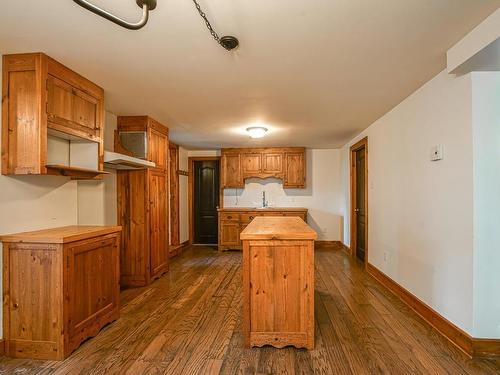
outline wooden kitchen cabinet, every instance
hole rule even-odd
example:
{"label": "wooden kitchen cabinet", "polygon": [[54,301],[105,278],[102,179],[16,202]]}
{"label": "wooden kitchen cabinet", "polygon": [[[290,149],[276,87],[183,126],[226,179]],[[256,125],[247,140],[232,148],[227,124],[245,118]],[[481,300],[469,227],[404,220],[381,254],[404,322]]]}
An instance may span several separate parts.
{"label": "wooden kitchen cabinet", "polygon": [[168,192],[168,128],[147,116],[118,116],[118,132],[144,132],[146,137],[147,160],[155,162],[157,167],[143,170],[117,170],[118,222],[123,228],[120,264],[121,284],[126,287],[145,286],[168,271],[169,252],[168,235],[169,219],[167,190]]}
{"label": "wooden kitchen cabinet", "polygon": [[3,252],[4,268],[3,278],[4,292],[4,330],[6,354],[11,357],[53,360],[61,360],[69,356],[84,340],[97,334],[101,328],[119,317],[119,261],[120,227],[72,226],[3,236],[0,239],[4,244]]}
{"label": "wooden kitchen cabinet", "polygon": [[283,188],[305,188],[306,173],[305,160],[305,149],[296,147],[294,148],[242,148],[222,149],[222,188],[244,188],[244,180],[248,178],[263,178],[273,177],[283,180]]}
{"label": "wooden kitchen cabinet", "polygon": [[223,150],[221,159],[222,186],[224,188],[244,188],[244,182],[242,172],[241,160],[241,156],[239,152],[224,152]]}
{"label": "wooden kitchen cabinet", "polygon": [[[104,90],[100,87],[78,74],[43,53],[3,55],[2,138],[2,174],[7,175],[40,174],[56,174],[79,178],[94,178],[103,173]],[[55,152],[51,147],[53,138],[66,143],[66,152],[69,156],[63,154],[55,155],[60,147]],[[72,148],[76,140],[79,144]]]}
{"label": "wooden kitchen cabinet", "polygon": [[294,217],[299,217],[305,222],[307,222],[307,214],[308,210],[304,208],[268,208],[264,209],[246,208],[241,207],[239,208],[221,208],[218,210],[219,218],[219,240],[218,247],[220,251],[231,249],[242,249],[242,243],[240,239],[240,234],[253,219],[263,216]]}
{"label": "wooden kitchen cabinet", "polygon": [[240,243],[239,242],[239,234],[241,229],[238,221],[222,221],[220,225],[219,241],[226,246],[232,247],[230,246],[238,247]]}
{"label": "wooden kitchen cabinet", "polygon": [[304,153],[288,152],[285,155],[285,176],[283,185],[287,188],[305,188],[305,158]]}
{"label": "wooden kitchen cabinet", "polygon": [[263,152],[262,157],[262,172],[265,174],[270,174],[281,175],[283,172],[283,153],[272,152]]}
{"label": "wooden kitchen cabinet", "polygon": [[241,160],[242,170],[243,176],[254,176],[262,173],[262,154],[259,152],[242,152],[241,155]]}

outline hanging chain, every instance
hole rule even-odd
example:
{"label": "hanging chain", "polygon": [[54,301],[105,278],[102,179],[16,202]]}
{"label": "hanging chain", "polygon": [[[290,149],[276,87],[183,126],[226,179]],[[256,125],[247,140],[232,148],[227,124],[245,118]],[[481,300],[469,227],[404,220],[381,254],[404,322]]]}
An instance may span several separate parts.
{"label": "hanging chain", "polygon": [[201,8],[199,4],[196,0],[192,0],[195,5],[198,12],[205,22],[206,26],[210,32],[210,33],[215,40],[222,46],[227,49],[221,42],[219,36],[210,23],[206,15]]}

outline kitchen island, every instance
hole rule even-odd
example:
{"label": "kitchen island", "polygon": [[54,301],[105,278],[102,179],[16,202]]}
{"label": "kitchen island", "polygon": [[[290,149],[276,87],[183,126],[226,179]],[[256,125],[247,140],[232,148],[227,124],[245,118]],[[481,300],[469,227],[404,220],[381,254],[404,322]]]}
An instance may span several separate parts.
{"label": "kitchen island", "polygon": [[254,218],[242,232],[240,236],[243,244],[243,291],[244,295],[243,310],[243,333],[246,347],[269,345],[280,348],[291,345],[300,348],[314,349],[314,242],[317,233],[298,217],[283,217],[263,216]]}

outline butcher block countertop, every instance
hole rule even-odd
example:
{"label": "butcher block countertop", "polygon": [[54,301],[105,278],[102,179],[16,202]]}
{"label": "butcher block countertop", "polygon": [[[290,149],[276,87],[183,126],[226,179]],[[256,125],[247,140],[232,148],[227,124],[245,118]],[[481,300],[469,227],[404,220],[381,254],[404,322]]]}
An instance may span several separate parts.
{"label": "butcher block countertop", "polygon": [[241,232],[240,237],[241,240],[313,240],[317,238],[317,233],[299,217],[281,217],[264,216],[260,217],[257,217]]}
{"label": "butcher block countertop", "polygon": [[245,212],[249,211],[270,212],[275,212],[273,211],[280,212],[284,212],[289,211],[293,212],[302,211],[308,211],[308,209],[307,208],[299,207],[268,207],[264,208],[246,207],[223,207],[225,208],[220,208],[217,210],[221,212],[228,211],[234,212],[237,211],[241,211]]}
{"label": "butcher block countertop", "polygon": [[122,230],[122,226],[68,226],[41,230],[0,236],[0,241],[4,242],[15,243],[23,242],[30,243],[48,243],[52,244],[61,243],[68,243],[109,234],[119,232]]}

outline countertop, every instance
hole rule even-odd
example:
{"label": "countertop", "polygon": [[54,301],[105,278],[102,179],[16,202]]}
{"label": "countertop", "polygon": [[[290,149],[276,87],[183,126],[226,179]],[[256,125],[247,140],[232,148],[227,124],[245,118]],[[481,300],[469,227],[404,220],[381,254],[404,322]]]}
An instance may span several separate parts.
{"label": "countertop", "polygon": [[118,232],[122,230],[122,226],[80,226],[67,226],[41,230],[0,236],[0,241],[12,243],[15,242],[38,243],[67,243]]}
{"label": "countertop", "polygon": [[241,232],[240,237],[241,240],[313,240],[317,238],[316,232],[299,217],[283,217],[263,216],[261,217],[257,217]]}
{"label": "countertop", "polygon": [[278,211],[276,212],[285,211],[290,211],[294,212],[299,211],[308,211],[308,209],[307,208],[299,207],[268,207],[264,208],[246,207],[226,207],[222,208],[218,208],[218,211],[248,211],[269,212]]}

